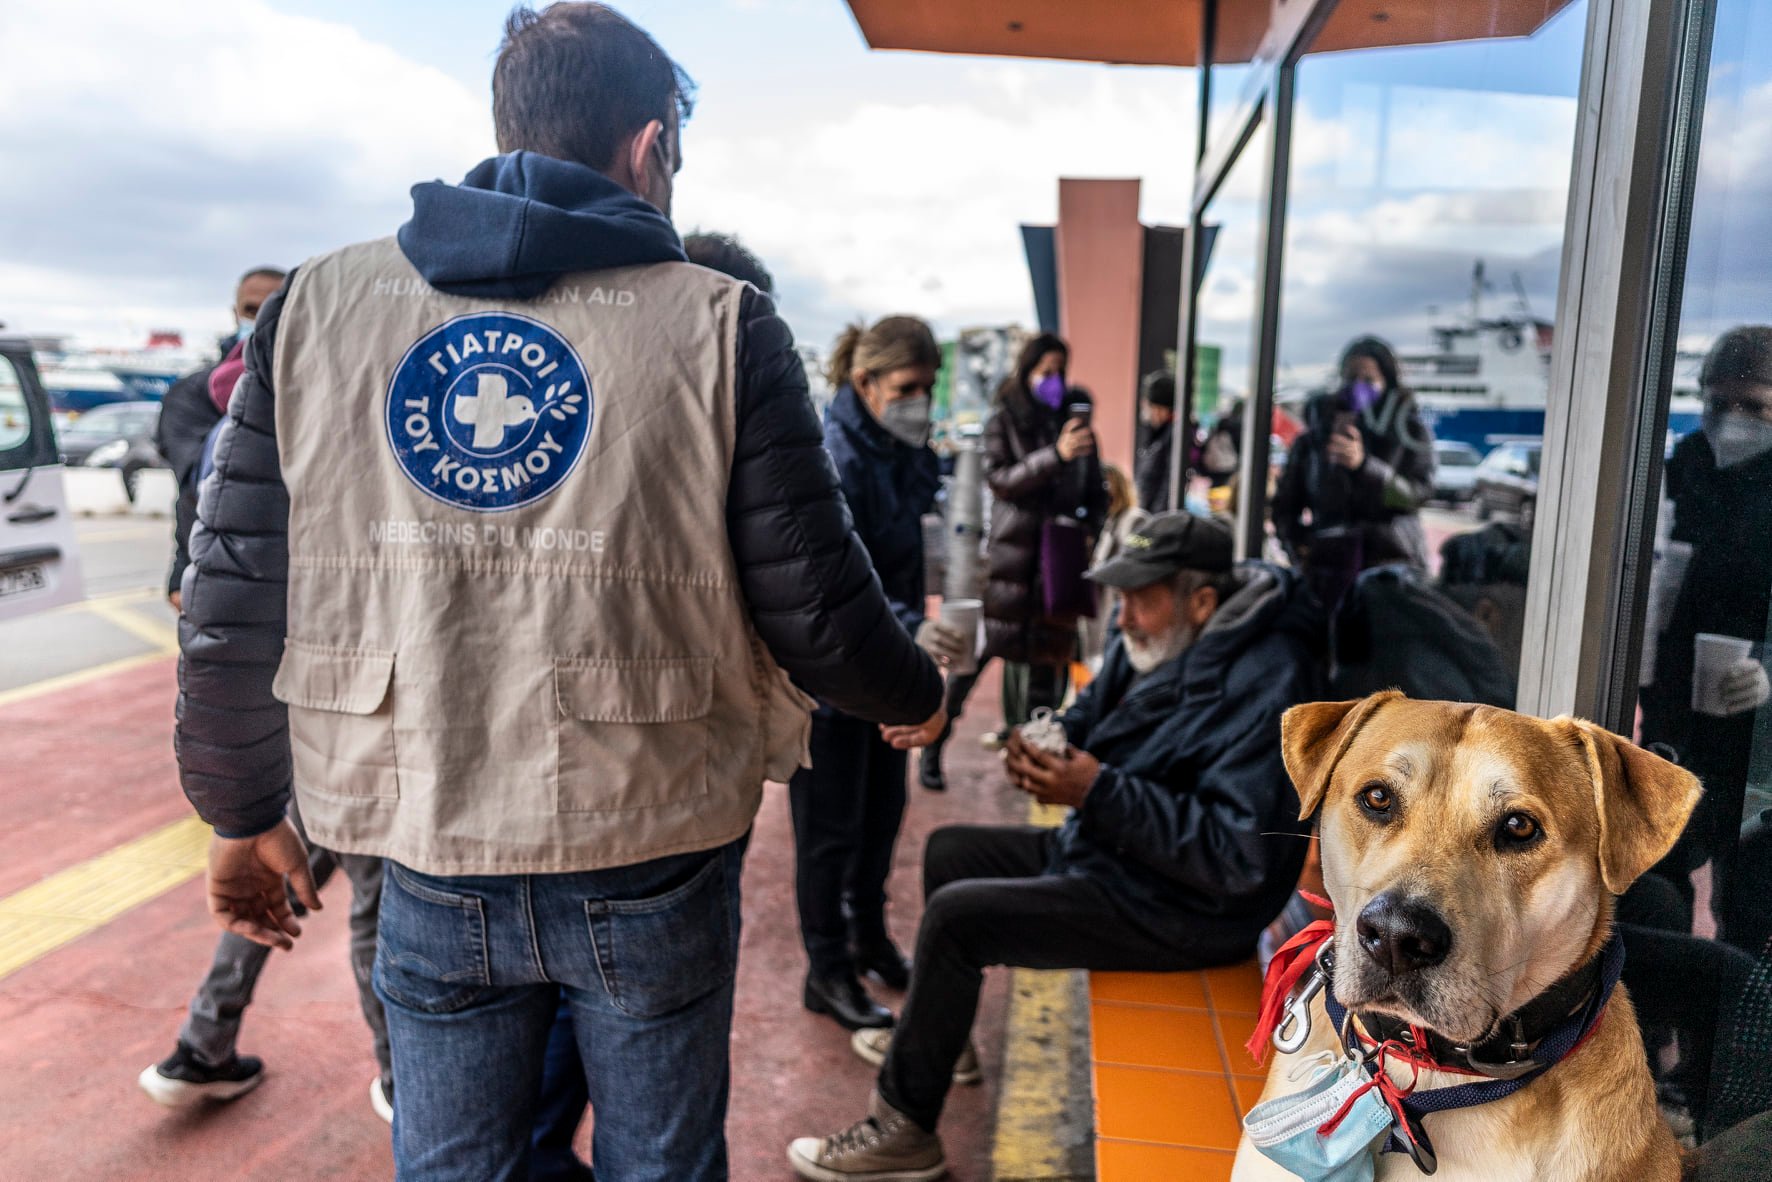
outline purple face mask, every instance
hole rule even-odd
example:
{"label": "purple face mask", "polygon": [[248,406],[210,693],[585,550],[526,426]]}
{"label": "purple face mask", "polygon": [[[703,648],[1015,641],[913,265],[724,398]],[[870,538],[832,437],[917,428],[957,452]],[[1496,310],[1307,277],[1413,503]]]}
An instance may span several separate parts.
{"label": "purple face mask", "polygon": [[1344,402],[1347,409],[1355,413],[1364,413],[1376,404],[1382,398],[1379,389],[1362,378],[1348,385],[1344,394]]}
{"label": "purple face mask", "polygon": [[1066,384],[1062,376],[1055,374],[1050,374],[1034,385],[1033,392],[1039,401],[1053,410],[1059,409],[1066,392]]}

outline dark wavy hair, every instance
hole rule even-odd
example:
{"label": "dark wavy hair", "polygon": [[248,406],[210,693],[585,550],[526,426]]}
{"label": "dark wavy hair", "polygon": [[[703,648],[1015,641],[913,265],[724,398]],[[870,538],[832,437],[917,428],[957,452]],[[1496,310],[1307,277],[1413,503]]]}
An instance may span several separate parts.
{"label": "dark wavy hair", "polygon": [[1368,358],[1375,362],[1384,378],[1387,391],[1404,390],[1400,377],[1400,367],[1394,351],[1388,343],[1375,336],[1361,336],[1352,341],[1344,348],[1338,364],[1337,381],[1343,380],[1349,362],[1358,357]]}
{"label": "dark wavy hair", "polygon": [[693,108],[694,82],[646,32],[601,2],[556,3],[539,13],[525,5],[514,9],[508,19],[492,77],[493,115],[498,151],[527,150],[601,170],[609,168],[621,143],[652,120],[661,120],[668,129],[687,120]]}
{"label": "dark wavy hair", "polygon": [[1029,382],[1030,375],[1043,357],[1054,351],[1064,356],[1067,369],[1070,356],[1069,345],[1056,333],[1042,332],[1028,339],[1021,347],[1012,373],[1005,378],[997,390],[995,400],[998,406],[1010,409],[1023,415],[1031,411],[1033,404]]}

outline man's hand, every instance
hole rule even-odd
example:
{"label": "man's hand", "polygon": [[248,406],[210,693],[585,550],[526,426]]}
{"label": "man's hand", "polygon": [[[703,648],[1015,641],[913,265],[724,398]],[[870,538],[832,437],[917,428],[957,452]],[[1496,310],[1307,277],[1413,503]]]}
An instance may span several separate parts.
{"label": "man's hand", "polygon": [[1357,426],[1344,422],[1335,429],[1326,445],[1326,454],[1331,462],[1352,471],[1357,471],[1363,464],[1366,456],[1363,439]]}
{"label": "man's hand", "polygon": [[914,642],[945,668],[971,656],[972,637],[968,637],[957,628],[937,620],[926,619],[919,625]]}
{"label": "man's hand", "polygon": [[290,949],[302,930],[294,915],[290,894],[312,911],[322,907],[309,867],[307,847],[292,823],[286,819],[256,837],[237,839],[214,837],[210,845],[207,883],[209,910],[223,929],[253,941],[274,948]]}
{"label": "man's hand", "polygon": [[1763,666],[1751,657],[1738,662],[1723,675],[1719,685],[1719,690],[1725,716],[1731,716],[1756,710],[1772,697],[1772,684]]}
{"label": "man's hand", "polygon": [[1093,455],[1096,449],[1096,442],[1091,427],[1083,419],[1074,418],[1067,421],[1056,444],[1056,449],[1061,459],[1068,462],[1080,456]]}
{"label": "man's hand", "polygon": [[168,599],[170,604],[176,612],[182,613],[182,590],[174,590],[169,593]]}
{"label": "man's hand", "polygon": [[931,746],[938,740],[947,727],[948,719],[945,709],[939,707],[935,714],[923,723],[915,726],[881,726],[880,731],[884,740],[895,749],[904,750]]}
{"label": "man's hand", "polygon": [[1061,756],[1050,755],[1036,749],[1024,741],[1018,733],[1013,732],[1003,754],[1011,784],[1031,795],[1042,804],[1080,808],[1099,775],[1101,764],[1094,756],[1072,746]]}

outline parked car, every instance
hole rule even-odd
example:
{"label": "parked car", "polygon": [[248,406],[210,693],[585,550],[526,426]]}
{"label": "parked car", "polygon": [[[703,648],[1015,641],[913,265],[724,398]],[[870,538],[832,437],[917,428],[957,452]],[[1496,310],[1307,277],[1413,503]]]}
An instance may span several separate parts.
{"label": "parked car", "polygon": [[81,415],[60,433],[59,445],[63,463],[72,466],[119,469],[130,501],[134,501],[140,471],[148,467],[168,467],[153,443],[153,434],[161,408],[159,402],[138,401],[103,405]]}
{"label": "parked car", "polygon": [[1499,515],[1514,516],[1525,530],[1531,531],[1535,520],[1542,448],[1542,440],[1504,442],[1486,456],[1476,470],[1473,497],[1479,518],[1487,520]]}
{"label": "parked car", "polygon": [[1434,498],[1451,504],[1461,504],[1469,500],[1473,494],[1477,470],[1483,458],[1477,449],[1466,443],[1455,441],[1436,441],[1434,445],[1436,469],[1435,474]]}
{"label": "parked car", "polygon": [[50,400],[39,379],[28,339],[0,337],[0,620],[10,619],[82,599],[84,591],[74,527],[63,490],[62,471],[56,454]]}

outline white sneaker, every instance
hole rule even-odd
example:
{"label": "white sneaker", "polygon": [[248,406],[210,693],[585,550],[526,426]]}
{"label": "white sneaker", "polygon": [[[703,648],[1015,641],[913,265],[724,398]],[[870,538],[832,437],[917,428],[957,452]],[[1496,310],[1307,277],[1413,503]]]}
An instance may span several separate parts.
{"label": "white sneaker", "polygon": [[789,1146],[788,1160],[799,1177],[816,1182],[933,1182],[947,1173],[941,1141],[890,1106],[875,1092],[870,1098],[869,1115],[843,1131],[826,1138],[801,1137]]}
{"label": "white sneaker", "polygon": [[373,1078],[369,1092],[371,1105],[376,1115],[389,1124],[393,1123],[394,1116],[391,1104],[391,1100],[380,1076]]}
{"label": "white sneaker", "polygon": [[[851,1038],[852,1050],[863,1060],[876,1067],[883,1065],[894,1032],[889,1028],[857,1030]],[[969,1040],[955,1064],[952,1078],[955,1085],[978,1085],[982,1079],[982,1072],[975,1048]]]}

